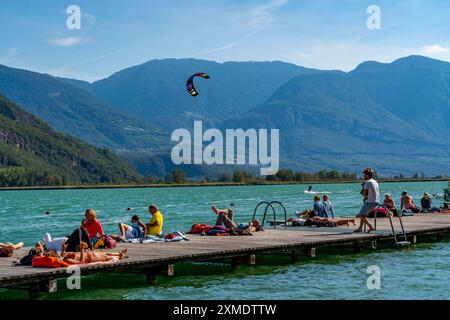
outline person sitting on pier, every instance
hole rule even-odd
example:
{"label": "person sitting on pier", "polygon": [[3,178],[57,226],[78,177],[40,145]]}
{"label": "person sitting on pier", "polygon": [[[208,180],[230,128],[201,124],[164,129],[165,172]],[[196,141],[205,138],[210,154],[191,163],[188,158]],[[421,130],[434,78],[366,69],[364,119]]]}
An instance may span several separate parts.
{"label": "person sitting on pier", "polygon": [[234,221],[234,209],[232,208],[233,204],[231,204],[229,208],[221,210],[218,209],[218,208],[213,205],[212,208],[213,212],[217,214],[218,215],[215,226],[225,226],[225,228],[232,229],[237,229],[237,225]]}
{"label": "person sitting on pier", "polygon": [[408,195],[407,191],[403,191],[402,193],[401,204],[401,210],[402,212],[406,212],[419,213],[420,211],[420,209],[416,206],[412,197]]}
{"label": "person sitting on pier", "polygon": [[324,194],[322,198],[323,198],[323,204],[325,208],[326,218],[330,218],[334,219],[334,209],[332,204],[330,200],[329,201],[329,196],[326,194]]}
{"label": "person sitting on pier", "polygon": [[398,211],[394,200],[389,193],[387,193],[385,194],[385,198],[383,204],[383,205],[388,211],[393,213],[394,216],[398,216]]}
{"label": "person sitting on pier", "polygon": [[315,195],[314,198],[313,210],[306,210],[300,213],[296,213],[300,216],[314,216],[324,218],[328,218],[326,210],[325,205],[320,201],[321,199],[319,195]]}
{"label": "person sitting on pier", "polygon": [[370,168],[366,168],[363,172],[365,181],[362,192],[364,203],[358,215],[360,218],[360,226],[353,232],[358,233],[362,232],[364,226],[367,225],[369,228],[367,232],[369,233],[375,230],[373,226],[370,223],[367,218],[372,210],[376,208],[380,200],[379,187],[377,180],[373,179],[373,175],[374,171]]}
{"label": "person sitting on pier", "polygon": [[161,212],[159,210],[156,204],[151,204],[149,207],[149,211],[151,215],[151,219],[150,219],[149,223],[146,224],[147,235],[154,236],[158,236],[162,233],[163,225],[163,216]]}
{"label": "person sitting on pier", "polygon": [[15,250],[17,250],[21,249],[24,245],[24,243],[22,242],[15,244],[13,244],[9,242],[5,243],[0,243],[0,257],[11,257],[13,254]]}
{"label": "person sitting on pier", "polygon": [[136,239],[145,238],[147,233],[147,227],[142,221],[140,216],[138,215],[134,215],[131,219],[131,225],[128,225],[124,223],[119,223],[119,229],[120,235],[118,236],[111,236],[114,238],[123,242],[127,242],[125,241],[131,239]]}
{"label": "person sitting on pier", "polygon": [[87,209],[85,213],[85,219],[82,221],[81,226],[83,228],[87,231],[91,240],[96,237],[101,239],[104,235],[103,228],[101,223],[98,219],[97,221],[97,216],[95,210],[93,209]]}
{"label": "person sitting on pier", "polygon": [[430,197],[428,193],[426,192],[425,191],[423,198],[421,200],[421,205],[422,211],[427,212],[431,212],[432,210],[432,202]]}

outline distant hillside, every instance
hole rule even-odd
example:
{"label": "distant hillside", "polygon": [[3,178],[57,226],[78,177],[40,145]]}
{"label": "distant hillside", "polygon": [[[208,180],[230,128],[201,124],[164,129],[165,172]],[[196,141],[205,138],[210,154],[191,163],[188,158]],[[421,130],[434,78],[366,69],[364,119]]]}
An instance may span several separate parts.
{"label": "distant hillside", "polygon": [[0,94],[0,186],[60,185],[65,184],[98,183],[120,183],[132,181],[137,179],[141,176],[127,163],[109,151],[97,148],[63,134],[55,132],[51,127],[31,114],[26,112]]}
{"label": "distant hillside", "polygon": [[[143,64],[122,70],[105,79],[93,83],[90,89],[96,97],[120,109],[169,129],[191,126],[194,120],[203,120],[206,125],[215,123],[219,120],[234,117],[265,101],[283,83],[298,75],[319,72],[319,71],[281,62],[232,62],[218,63],[210,61],[191,59],[164,59],[162,60],[152,60]],[[200,93],[199,97],[193,98],[186,91],[186,81],[189,76],[199,71],[208,73],[212,79],[195,79],[195,84]]]}
{"label": "distant hillside", "polygon": [[47,122],[58,131],[66,133],[95,145],[115,150],[139,149],[152,150],[157,150],[169,140],[168,135],[156,124],[149,124],[135,117],[131,117],[99,100],[87,91],[79,88],[73,84],[81,85],[82,82],[75,80],[67,80],[63,81],[49,75],[12,68],[0,65],[0,92],[14,102],[22,106],[27,111]]}
{"label": "distant hillside", "polygon": [[366,92],[379,104],[388,111],[410,123],[416,128],[434,135],[439,140],[447,140],[450,136],[450,63],[420,56],[412,56],[400,59],[390,64],[384,64],[373,62],[365,62],[349,74],[350,78],[362,84]]}

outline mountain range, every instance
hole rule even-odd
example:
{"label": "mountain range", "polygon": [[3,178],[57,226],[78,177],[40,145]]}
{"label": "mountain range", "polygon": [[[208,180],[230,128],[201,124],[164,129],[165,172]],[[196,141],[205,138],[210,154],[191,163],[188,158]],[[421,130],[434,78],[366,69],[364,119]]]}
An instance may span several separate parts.
{"label": "mountain range", "polygon": [[66,133],[95,145],[115,150],[132,149],[140,148],[153,150],[155,146],[163,145],[167,139],[166,134],[161,128],[155,125],[150,126],[140,119],[126,114],[117,109],[110,106],[98,99],[88,91],[79,88],[66,82],[46,74],[11,68],[0,65],[0,92],[11,100],[24,108],[29,112],[42,119],[57,130]]}
{"label": "mountain range", "polygon": [[[47,75],[0,66],[0,92],[30,112],[46,121],[56,129],[98,146],[109,148],[128,160],[144,175],[164,175],[174,167],[170,160],[170,132],[176,128],[190,128],[194,120],[203,120],[206,127],[231,128],[280,128],[281,166],[303,171],[330,169],[359,172],[362,167],[372,165],[381,173],[387,175],[422,173],[429,175],[447,174],[450,162],[450,63],[419,56],[410,56],[390,63],[364,62],[351,72],[315,70],[281,62],[231,62],[221,63],[191,59],[171,59],[155,60],[117,72],[109,77],[92,83],[71,79],[57,78]],[[208,73],[212,79],[196,79],[195,84],[201,95],[193,99],[186,92],[185,81],[192,74],[199,71]],[[191,176],[200,176],[205,173],[232,170],[232,167],[185,166]]]}
{"label": "mountain range", "polygon": [[450,63],[443,62],[422,57],[412,56],[387,64],[372,62],[363,63],[352,72],[337,74],[314,74],[298,76],[282,85],[266,102],[247,112],[241,117],[223,122],[223,128],[233,125],[245,128],[255,127],[280,128],[280,140],[284,162],[294,169],[305,168],[315,170],[325,167],[332,169],[356,171],[365,166],[369,165],[388,175],[394,175],[400,172],[415,172],[428,174],[448,172],[450,143],[448,139],[450,127],[448,120],[450,113]]}

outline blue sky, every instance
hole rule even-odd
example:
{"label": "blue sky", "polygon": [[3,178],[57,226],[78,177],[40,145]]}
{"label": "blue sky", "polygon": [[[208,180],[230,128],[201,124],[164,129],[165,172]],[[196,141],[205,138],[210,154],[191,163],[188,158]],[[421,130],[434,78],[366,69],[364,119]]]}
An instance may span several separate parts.
{"label": "blue sky", "polygon": [[[351,70],[363,61],[370,60],[389,62],[401,57],[413,54],[420,54],[450,62],[450,1],[446,0],[271,0],[192,0],[188,1],[170,0],[74,0],[70,1],[54,0],[1,0],[0,5],[0,64],[68,77],[92,81],[105,77],[121,69],[153,59],[168,58],[196,58],[219,61],[264,61],[279,60],[313,68]],[[81,8],[81,30],[68,30],[66,26],[67,15],[66,8],[73,3]],[[368,5],[378,5],[381,10],[381,30],[369,30],[366,25]]]}

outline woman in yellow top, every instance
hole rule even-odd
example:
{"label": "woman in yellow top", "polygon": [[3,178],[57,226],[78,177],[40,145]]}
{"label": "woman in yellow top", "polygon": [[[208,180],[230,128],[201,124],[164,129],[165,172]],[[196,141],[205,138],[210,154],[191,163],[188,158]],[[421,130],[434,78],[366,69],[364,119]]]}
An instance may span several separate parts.
{"label": "woman in yellow top", "polygon": [[156,236],[157,236],[162,232],[163,224],[163,216],[156,205],[157,204],[151,204],[149,207],[149,211],[151,215],[152,216],[150,221],[147,225],[147,235]]}

